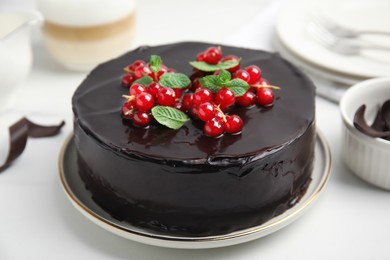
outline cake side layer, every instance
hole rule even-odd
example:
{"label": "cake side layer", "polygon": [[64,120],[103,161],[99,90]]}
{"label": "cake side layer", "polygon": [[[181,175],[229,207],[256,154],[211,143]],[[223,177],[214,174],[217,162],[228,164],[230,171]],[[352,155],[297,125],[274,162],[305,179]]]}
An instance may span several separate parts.
{"label": "cake side layer", "polygon": [[146,160],[123,158],[122,154],[102,146],[75,124],[75,139],[78,152],[79,170],[81,176],[86,185],[92,192],[94,200],[116,218],[123,219],[137,226],[154,230],[160,232],[166,232],[182,235],[191,235],[198,236],[222,234],[261,224],[291,207],[302,197],[309,183],[313,165],[315,126],[311,125],[306,133],[300,137],[269,156],[255,160],[249,163],[234,167],[230,166],[226,167],[210,165],[195,165],[184,167],[175,167]]}
{"label": "cake side layer", "polygon": [[225,158],[238,158],[243,161],[266,154],[276,148],[281,147],[295,138],[303,134],[314,119],[314,86],[301,72],[277,55],[260,51],[222,46],[224,53],[233,54],[242,57],[243,67],[249,64],[256,64],[262,68],[264,76],[274,84],[279,86],[283,89],[276,93],[277,100],[272,108],[265,108],[257,107],[249,109],[235,107],[230,112],[240,115],[244,122],[244,129],[242,135],[227,135],[219,139],[205,137],[199,124],[196,120],[190,120],[183,127],[176,131],[156,125],[149,126],[148,130],[131,127],[120,119],[119,111],[123,101],[120,97],[128,91],[120,86],[120,80],[123,73],[122,68],[137,59],[147,60],[151,54],[159,54],[163,59],[165,64],[189,75],[192,69],[187,61],[195,59],[196,53],[201,51],[210,46],[209,44],[189,42],[155,47],[141,47],[108,63],[103,64],[96,68],[79,87],[73,98],[73,108],[76,119],[87,133],[103,144],[108,145],[111,149],[120,151],[125,156],[134,158],[138,157],[177,163],[202,164],[207,162],[215,164],[225,164]]}

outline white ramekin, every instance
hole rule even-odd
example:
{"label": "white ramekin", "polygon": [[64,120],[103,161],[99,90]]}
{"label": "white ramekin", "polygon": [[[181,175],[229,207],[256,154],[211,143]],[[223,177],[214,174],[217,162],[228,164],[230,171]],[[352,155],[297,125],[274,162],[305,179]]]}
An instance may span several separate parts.
{"label": "white ramekin", "polygon": [[380,138],[375,138],[365,135],[354,127],[353,122],[353,118],[357,110],[361,105],[366,104],[366,110],[365,117],[369,124],[373,121],[378,109],[386,100],[390,99],[390,77],[367,80],[359,83],[348,89],[344,95],[340,103],[341,115],[343,120],[342,139],[342,157],[347,166],[359,177],[367,182],[384,189],[390,190],[390,141]]}

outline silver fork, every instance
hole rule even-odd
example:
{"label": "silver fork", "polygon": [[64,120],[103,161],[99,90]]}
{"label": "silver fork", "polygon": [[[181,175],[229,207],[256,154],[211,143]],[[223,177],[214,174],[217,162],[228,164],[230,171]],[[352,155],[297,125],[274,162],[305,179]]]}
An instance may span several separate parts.
{"label": "silver fork", "polygon": [[313,10],[310,14],[310,18],[313,23],[317,24],[318,27],[321,27],[330,32],[336,36],[346,38],[354,38],[358,37],[362,35],[369,35],[367,34],[376,35],[381,35],[390,36],[390,31],[370,30],[358,30],[350,28],[343,26],[332,20],[323,14],[321,11],[317,10]]}
{"label": "silver fork", "polygon": [[306,29],[310,36],[320,44],[328,49],[340,54],[347,55],[355,55],[360,53],[363,49],[371,50],[390,51],[390,46],[377,45],[366,41],[354,39],[346,38],[339,37],[323,27],[317,25],[319,24],[313,22],[309,22],[306,27]]}

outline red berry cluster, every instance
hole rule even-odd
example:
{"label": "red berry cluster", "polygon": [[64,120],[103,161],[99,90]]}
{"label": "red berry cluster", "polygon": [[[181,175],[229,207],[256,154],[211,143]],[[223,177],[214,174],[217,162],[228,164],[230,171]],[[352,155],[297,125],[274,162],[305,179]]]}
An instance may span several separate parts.
{"label": "red berry cluster", "polygon": [[[168,106],[177,107],[179,102],[177,102],[180,98],[182,94],[182,90],[163,87],[159,84],[157,82],[164,73],[175,71],[172,69],[168,69],[165,65],[161,65],[161,69],[156,73],[153,72],[145,61],[141,60],[136,60],[135,62],[124,69],[127,74],[122,79],[122,87],[129,87],[129,95],[124,95],[122,96],[128,100],[122,105],[122,115],[124,118],[132,120],[133,124],[136,126],[144,127],[150,124],[152,117],[150,111],[156,104],[164,106]],[[145,76],[150,76],[154,81],[147,85],[143,85],[139,83],[134,83],[134,81]]]}
{"label": "red berry cluster", "polygon": [[225,114],[226,109],[235,103],[235,98],[233,92],[229,89],[223,88],[214,95],[208,88],[198,87],[194,93],[188,93],[184,95],[182,103],[185,109],[189,112],[192,117],[197,118],[205,122],[203,130],[206,135],[213,137],[219,136],[225,132],[232,134],[236,134],[242,131],[243,125],[243,121],[239,116],[231,114],[229,115]]}
{"label": "red berry cluster", "polygon": [[150,111],[155,105],[168,106],[174,107],[182,111],[182,105],[180,101],[182,94],[181,89],[174,89],[166,87],[163,87],[156,82],[153,82],[145,86],[141,84],[137,83],[133,83],[129,91],[130,95],[124,95],[122,96],[128,100],[122,105],[122,114],[124,118],[132,120],[134,125],[143,127],[149,125],[151,121],[152,117]]}
{"label": "red berry cluster", "polygon": [[[236,56],[234,55],[229,55],[225,57],[222,56],[222,51],[220,47],[211,47],[206,50],[198,54],[196,60],[201,62],[205,62],[211,64],[217,64],[221,62],[230,61],[230,60],[237,61],[241,60]],[[240,65],[239,64],[236,66],[228,69],[229,72],[233,73],[240,69]]]}
{"label": "red berry cluster", "polygon": [[271,88],[278,88],[270,85],[268,81],[262,77],[262,73],[260,68],[254,64],[243,69],[239,69],[236,73],[233,74],[233,78],[238,78],[243,80],[247,82],[251,87],[245,94],[237,98],[237,103],[242,106],[247,107],[251,106],[256,104],[256,103],[262,106],[269,106],[273,105],[275,96]]}
{"label": "red berry cluster", "polygon": [[[237,115],[231,114],[227,112],[229,108],[236,104],[241,106],[248,107],[258,104],[264,106],[269,106],[273,104],[274,100],[274,94],[271,88],[279,88],[269,85],[267,80],[262,77],[261,69],[257,66],[253,65],[249,66],[244,69],[240,69],[240,59],[232,54],[223,58],[221,48],[217,47],[212,47],[198,54],[197,61],[203,62],[216,65],[228,61],[236,61],[237,65],[227,68],[233,79],[239,79],[245,81],[250,87],[244,95],[236,97],[234,93],[229,87],[223,86],[217,91],[213,93],[207,86],[202,86],[198,77],[192,79],[191,85],[185,88],[171,88],[161,86],[158,82],[163,73],[173,71],[162,64],[158,72],[153,72],[147,63],[139,59],[125,68],[126,74],[122,80],[122,86],[129,87],[129,95],[123,95],[127,100],[122,106],[122,116],[133,121],[133,125],[143,127],[149,125],[152,119],[151,110],[156,105],[173,107],[192,116],[204,122],[203,130],[206,135],[213,137],[218,137],[224,133],[237,134],[241,132],[243,127],[243,120]],[[150,76],[154,82],[144,85],[134,81],[144,76]],[[219,75],[220,71],[217,70],[213,75]],[[207,73],[200,72],[199,75],[207,75]],[[195,74],[201,71],[195,71]]]}
{"label": "red berry cluster", "polygon": [[[209,47],[206,51],[202,52],[197,55],[197,61],[205,62],[211,64],[217,64],[223,62],[232,60],[234,61],[238,61],[238,65],[227,70],[232,74],[232,78],[242,79],[250,85],[251,89],[247,91],[244,95],[236,98],[236,103],[240,105],[245,107],[249,107],[257,103],[262,106],[270,106],[273,104],[275,96],[272,90],[272,88],[280,89],[278,87],[270,86],[269,82],[262,77],[262,71],[258,66],[254,65],[248,66],[244,69],[240,69],[240,60],[237,56],[233,55],[229,55],[225,57],[222,56],[222,51],[220,47]],[[196,77],[194,80],[195,84],[195,88],[200,86]],[[213,74],[217,74],[220,72],[218,70]]]}
{"label": "red berry cluster", "polygon": [[143,77],[144,76],[148,76],[152,78],[153,80],[158,81],[162,75],[166,72],[174,72],[175,70],[164,65],[162,65],[160,70],[156,73],[154,73],[150,67],[150,64],[147,64],[145,61],[141,60],[136,60],[131,64],[124,68],[125,74],[122,79],[122,86],[128,88],[132,85],[134,81]]}

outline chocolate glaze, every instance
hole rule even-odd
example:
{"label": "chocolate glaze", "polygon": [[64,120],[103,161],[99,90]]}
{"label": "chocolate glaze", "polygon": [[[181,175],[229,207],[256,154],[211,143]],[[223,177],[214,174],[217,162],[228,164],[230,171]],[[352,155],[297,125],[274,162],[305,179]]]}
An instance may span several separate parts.
{"label": "chocolate glaze", "polygon": [[315,137],[314,112],[314,86],[299,70],[275,54],[246,49],[222,46],[223,53],[241,56],[243,68],[251,63],[260,66],[264,76],[274,85],[280,86],[282,90],[276,92],[276,104],[270,108],[233,108],[231,112],[240,115],[244,122],[244,131],[238,135],[225,135],[220,138],[205,137],[198,121],[191,120],[178,130],[171,130],[155,124],[146,129],[136,128],[120,118],[121,96],[128,91],[119,86],[124,67],[137,59],[147,60],[151,54],[160,55],[166,65],[189,75],[192,70],[188,62],[195,59],[197,53],[212,45],[194,41],[153,47],[141,47],[118,58],[102,65],[93,70],[76,91],[73,98],[74,127],[80,174],[96,201],[113,215],[137,225],[162,232],[195,236],[222,234],[260,224],[294,205],[304,193],[310,181]]}

